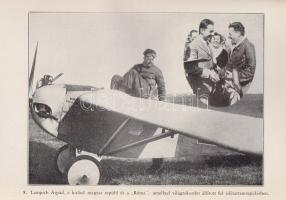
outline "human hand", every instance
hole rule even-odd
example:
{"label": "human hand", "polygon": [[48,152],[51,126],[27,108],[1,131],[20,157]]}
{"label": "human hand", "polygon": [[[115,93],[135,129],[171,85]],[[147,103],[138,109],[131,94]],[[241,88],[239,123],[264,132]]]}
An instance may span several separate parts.
{"label": "human hand", "polygon": [[241,86],[239,82],[238,72],[237,69],[233,69],[232,75],[235,88],[239,91],[241,90]]}
{"label": "human hand", "polygon": [[231,72],[227,70],[225,72],[225,77],[228,79],[232,79],[233,77]]}
{"label": "human hand", "polygon": [[225,68],[221,69],[220,67],[218,70],[218,74],[220,78],[220,79],[224,79],[226,76],[226,72]]}
{"label": "human hand", "polygon": [[241,89],[241,85],[238,83],[234,83],[234,86],[237,91],[240,91]]}
{"label": "human hand", "polygon": [[220,80],[218,73],[217,74],[214,70],[210,70],[209,79],[214,82],[216,82]]}

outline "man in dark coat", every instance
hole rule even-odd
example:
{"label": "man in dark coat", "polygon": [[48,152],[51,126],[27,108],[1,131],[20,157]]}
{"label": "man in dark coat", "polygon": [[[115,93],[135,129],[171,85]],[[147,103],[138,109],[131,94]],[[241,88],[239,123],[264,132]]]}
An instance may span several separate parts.
{"label": "man in dark coat", "polygon": [[156,66],[155,66],[153,62],[156,57],[156,52],[151,49],[147,49],[143,52],[144,56],[143,63],[134,65],[126,74],[122,77],[118,75],[113,76],[111,83],[111,89],[117,89],[127,93],[132,96],[144,98],[157,99],[164,102],[166,93],[165,86],[164,78],[162,73],[160,69]]}
{"label": "man in dark coat", "polygon": [[233,79],[235,86],[239,90],[241,90],[242,94],[245,93],[254,77],[255,70],[256,66],[256,61],[255,48],[253,44],[246,38],[245,33],[245,29],[242,23],[238,22],[233,22],[233,23],[229,25],[229,37],[231,40],[232,45],[230,55],[229,63],[228,68],[232,71]]}
{"label": "man in dark coat", "polygon": [[[166,92],[164,79],[163,75],[161,71],[158,67],[154,65],[154,60],[156,57],[156,52],[151,49],[146,49],[143,53],[144,57],[142,63],[134,65],[123,77],[116,75],[113,76],[111,82],[111,89],[115,89],[120,90],[132,96],[163,101],[165,101],[166,96]],[[149,172],[153,173],[162,171],[163,158],[152,158],[152,165],[148,169]]]}

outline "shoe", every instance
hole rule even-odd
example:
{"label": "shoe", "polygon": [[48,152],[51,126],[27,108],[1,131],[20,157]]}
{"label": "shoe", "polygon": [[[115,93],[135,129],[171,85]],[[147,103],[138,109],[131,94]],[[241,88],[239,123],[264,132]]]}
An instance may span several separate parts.
{"label": "shoe", "polygon": [[152,163],[150,167],[146,169],[146,172],[149,173],[154,174],[158,174],[162,172],[163,170],[163,166],[162,168],[163,163],[163,159],[161,158],[152,158]]}

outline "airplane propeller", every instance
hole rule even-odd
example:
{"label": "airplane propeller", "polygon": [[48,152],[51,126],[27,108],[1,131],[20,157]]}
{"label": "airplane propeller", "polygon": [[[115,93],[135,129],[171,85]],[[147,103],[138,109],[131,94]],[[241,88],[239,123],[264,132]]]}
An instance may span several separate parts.
{"label": "airplane propeller", "polygon": [[33,62],[30,75],[29,78],[29,99],[31,98],[33,91],[33,90],[34,74],[36,61],[37,53],[38,46],[38,42],[37,41],[36,49],[34,55]]}
{"label": "airplane propeller", "polygon": [[58,74],[55,78],[53,78],[52,82],[55,82],[59,77],[63,75],[63,73]]}

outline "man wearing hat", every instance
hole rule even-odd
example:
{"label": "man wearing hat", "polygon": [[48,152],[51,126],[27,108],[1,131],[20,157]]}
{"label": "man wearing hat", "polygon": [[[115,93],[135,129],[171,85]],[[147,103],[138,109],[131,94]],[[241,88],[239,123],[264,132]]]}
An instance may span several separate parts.
{"label": "man wearing hat", "polygon": [[[156,52],[151,49],[146,49],[143,53],[144,57],[142,63],[134,65],[123,77],[116,75],[113,76],[111,82],[111,89],[116,89],[127,93],[132,96],[157,100],[161,101],[165,101],[166,96],[166,92],[164,79],[161,71],[158,67],[154,65],[154,60],[156,57]],[[152,158],[152,164],[147,170],[152,173],[160,173],[162,170],[163,158]]]}
{"label": "man wearing hat", "polygon": [[134,65],[123,77],[116,75],[113,76],[111,82],[111,89],[117,89],[127,93],[132,96],[144,98],[154,99],[158,99],[164,102],[166,93],[165,88],[165,84],[162,72],[158,67],[154,65],[154,60],[156,57],[156,52],[151,49],[146,49],[143,53],[144,57],[142,63]]}

